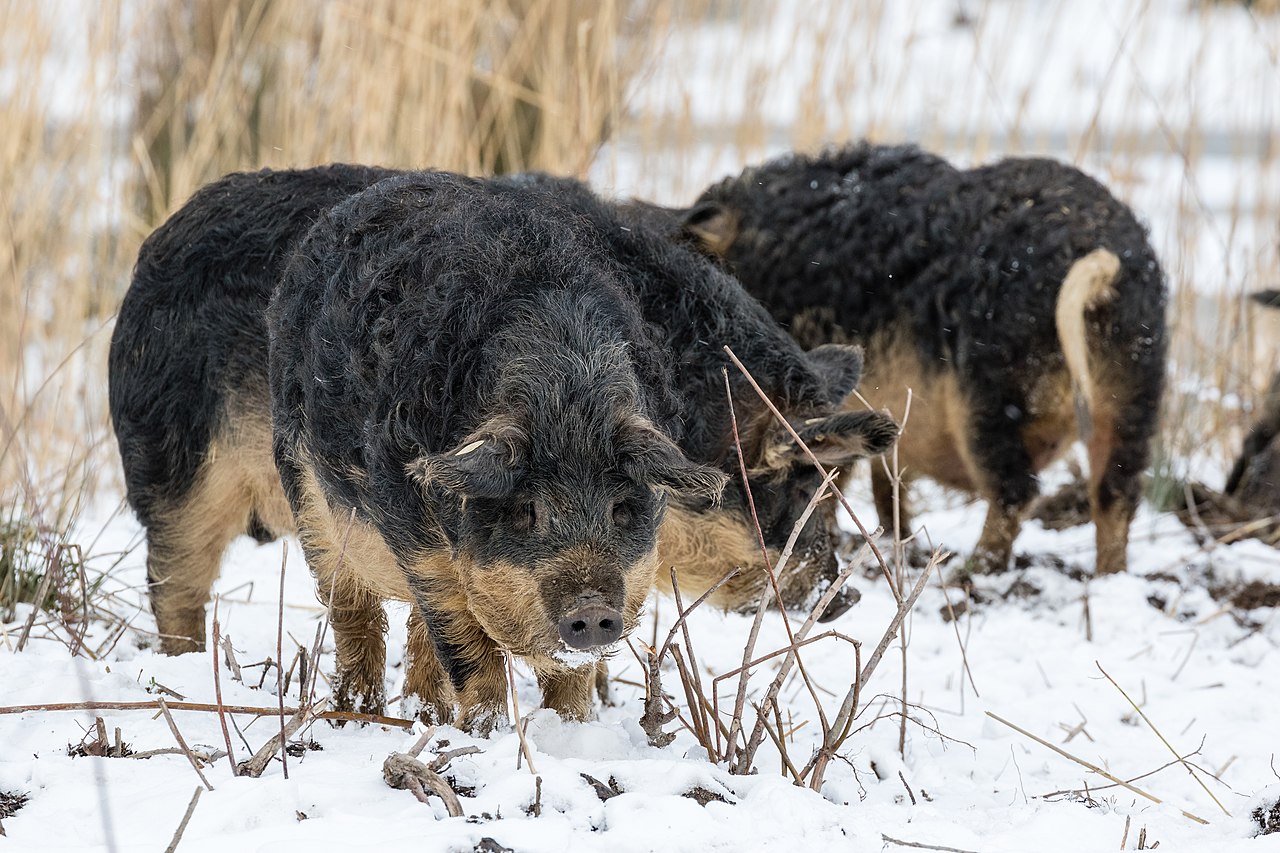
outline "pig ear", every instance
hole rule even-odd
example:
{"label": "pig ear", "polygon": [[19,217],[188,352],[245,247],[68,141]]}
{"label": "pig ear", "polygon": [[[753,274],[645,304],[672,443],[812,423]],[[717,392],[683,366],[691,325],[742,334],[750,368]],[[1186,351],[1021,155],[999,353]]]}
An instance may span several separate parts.
{"label": "pig ear", "polygon": [[1251,294],[1250,299],[1256,303],[1269,308],[1280,308],[1280,290],[1263,290]]}
{"label": "pig ear", "polygon": [[628,461],[626,467],[630,476],[683,500],[695,502],[708,501],[717,504],[729,479],[727,475],[717,469],[691,462],[670,438],[645,420],[628,425],[621,452]]}
{"label": "pig ear", "polygon": [[864,355],[862,347],[853,345],[835,344],[826,344],[809,351],[807,356],[815,369],[824,380],[828,390],[828,403],[833,406],[840,406],[846,397],[856,389],[862,376],[864,364]]}
{"label": "pig ear", "polygon": [[[899,427],[893,419],[879,412],[862,411],[858,412],[842,412],[823,417],[809,419],[794,426],[800,437],[822,464],[834,466],[846,465],[858,459],[883,453],[891,447],[899,434]],[[777,428],[763,454],[764,464],[770,468],[779,468],[809,459],[804,451],[784,429]]]}
{"label": "pig ear", "polygon": [[497,498],[510,494],[514,487],[518,464],[518,455],[512,445],[491,436],[487,437],[471,437],[456,448],[446,452],[424,455],[409,463],[407,470],[410,477],[424,487],[436,486],[469,497]]}
{"label": "pig ear", "polygon": [[729,481],[729,476],[714,468],[693,463],[678,450],[654,467],[654,481],[658,487],[685,501],[719,503],[724,489]]}
{"label": "pig ear", "polygon": [[737,214],[722,204],[707,201],[698,203],[684,214],[681,230],[712,254],[724,256],[737,238],[739,231],[739,220]]}

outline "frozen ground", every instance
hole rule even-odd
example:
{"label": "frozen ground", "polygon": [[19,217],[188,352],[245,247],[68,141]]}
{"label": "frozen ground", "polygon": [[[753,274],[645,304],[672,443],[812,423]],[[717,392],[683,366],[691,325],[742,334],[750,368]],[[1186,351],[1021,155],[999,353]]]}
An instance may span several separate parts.
{"label": "frozen ground", "polygon": [[[482,752],[453,760],[448,774],[471,794],[461,799],[467,818],[448,818],[438,800],[427,806],[381,781],[382,759],[411,745],[415,735],[391,728],[317,725],[308,733],[322,749],[291,759],[288,781],[275,762],[260,779],[233,778],[225,759],[204,770],[215,790],[204,794],[182,841],[182,850],[404,849],[471,850],[486,837],[519,851],[603,850],[894,849],[883,837],[974,851],[1081,851],[1118,849],[1128,820],[1128,850],[1145,827],[1147,847],[1189,851],[1280,850],[1280,835],[1250,840],[1251,798],[1279,782],[1274,764],[1280,624],[1273,609],[1237,612],[1210,597],[1204,579],[1276,578],[1276,552],[1251,542],[1201,552],[1176,519],[1144,509],[1133,530],[1131,574],[1083,583],[1070,569],[1092,564],[1091,527],[1052,533],[1031,522],[1016,544],[1033,566],[981,584],[989,599],[953,625],[942,620],[943,593],[933,581],[908,622],[907,695],[912,705],[904,758],[897,757],[898,717],[891,717],[901,685],[901,656],[895,645],[872,680],[859,725],[820,793],[794,787],[779,774],[777,752],[762,751],[757,776],[737,777],[703,759],[688,731],[666,749],[649,748],[639,727],[643,674],[625,649],[612,664],[615,705],[593,723],[566,723],[537,707],[537,688],[529,673],[517,673],[534,766],[541,779],[541,815],[534,818],[535,777],[517,764],[518,738],[510,728],[480,742],[448,727],[437,730],[433,744],[478,745]],[[3,850],[159,850],[171,837],[199,780],[181,754],[141,760],[67,756],[92,722],[92,713],[37,711],[0,717],[0,791],[30,795],[25,807],[4,822]],[[40,627],[23,653],[13,652],[17,628],[0,637],[0,691],[4,705],[148,700],[153,681],[196,702],[214,701],[211,660],[201,653],[168,659],[138,645],[143,635],[130,634],[99,662],[71,656]],[[280,545],[255,547],[246,540],[234,546],[221,581],[221,619],[243,665],[274,656]],[[707,611],[691,619],[692,644],[708,672],[723,673],[739,664],[749,619]],[[920,517],[932,540],[963,551],[975,542],[983,507],[930,493],[935,510]],[[855,576],[864,600],[831,626],[874,647],[895,610],[883,581]],[[286,636],[309,642],[321,617],[298,551],[291,546],[284,612]],[[816,644],[806,650],[805,663],[834,706],[852,678],[853,657],[845,644]],[[988,710],[1124,778],[1169,802],[1159,806],[1126,792],[987,717]],[[118,726],[135,751],[173,746],[166,723],[143,711],[102,711],[109,731]],[[1189,776],[1101,673],[1099,663],[1134,698],[1180,753],[1189,754],[1229,818]],[[782,704],[795,726],[791,756],[807,757],[816,726],[806,692],[794,680],[784,688]],[[275,706],[274,677],[257,689],[260,669],[245,669],[245,685],[222,676],[226,704]],[[212,748],[223,743],[215,714],[176,712],[187,741]],[[112,588],[141,604],[142,548],[136,548],[111,574]],[[118,517],[103,527],[98,553],[122,550],[135,543],[139,531],[129,517]],[[241,716],[240,724],[254,748],[270,737],[275,721]],[[768,615],[759,649],[784,646],[781,619]],[[649,608],[662,635],[674,616],[671,601],[654,599]],[[400,628],[392,642],[389,696],[398,694]],[[602,802],[583,772],[623,792]],[[723,797],[704,806],[684,795],[698,787]],[[977,690],[964,677],[957,627]],[[752,683],[757,695],[772,676],[767,664]],[[1210,821],[1203,827],[1180,815],[1180,808]],[[151,628],[150,616],[138,609],[136,626]]]}

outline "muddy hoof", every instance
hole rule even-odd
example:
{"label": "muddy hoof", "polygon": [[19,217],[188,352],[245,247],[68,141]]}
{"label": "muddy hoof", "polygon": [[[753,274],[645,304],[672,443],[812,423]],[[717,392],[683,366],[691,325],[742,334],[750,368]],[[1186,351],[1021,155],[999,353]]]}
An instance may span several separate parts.
{"label": "muddy hoof", "polygon": [[861,593],[856,587],[846,586],[837,593],[824,612],[819,616],[818,621],[824,623],[831,621],[842,615],[861,600]]}

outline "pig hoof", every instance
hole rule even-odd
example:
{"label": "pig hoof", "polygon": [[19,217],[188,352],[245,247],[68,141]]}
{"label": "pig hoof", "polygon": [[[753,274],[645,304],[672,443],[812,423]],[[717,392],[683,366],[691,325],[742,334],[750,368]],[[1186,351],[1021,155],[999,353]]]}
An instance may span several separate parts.
{"label": "pig hoof", "polygon": [[846,586],[837,593],[829,603],[824,612],[818,617],[818,621],[824,623],[832,621],[842,615],[861,600],[862,594],[856,587]]}
{"label": "pig hoof", "polygon": [[466,710],[463,714],[458,724],[459,728],[477,737],[488,738],[494,730],[508,727],[510,722],[504,709],[479,706]]}
{"label": "pig hoof", "polygon": [[451,704],[443,702],[428,701],[415,694],[410,694],[400,699],[398,711],[401,718],[420,721],[425,725],[433,725],[448,724],[452,722],[454,717],[454,710]]}
{"label": "pig hoof", "polygon": [[[359,713],[380,716],[385,714],[386,703],[384,690],[380,687],[370,690],[358,690],[345,679],[340,677],[334,693],[334,709],[338,711]],[[341,727],[345,721],[334,721],[335,726]]]}

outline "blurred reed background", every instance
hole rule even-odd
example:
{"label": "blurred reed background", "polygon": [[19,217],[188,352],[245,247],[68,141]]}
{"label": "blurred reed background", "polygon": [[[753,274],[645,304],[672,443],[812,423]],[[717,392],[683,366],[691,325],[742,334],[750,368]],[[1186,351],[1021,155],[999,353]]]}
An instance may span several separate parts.
{"label": "blurred reed background", "polygon": [[481,174],[534,168],[591,178],[603,190],[683,203],[709,182],[776,151],[858,138],[918,142],[966,164],[1026,152],[1075,162],[1106,182],[1148,221],[1170,277],[1176,345],[1158,472],[1173,478],[1206,471],[1218,478],[1276,357],[1241,298],[1246,291],[1280,284],[1279,25],[1273,4],[1176,0],[853,0],[794,4],[776,0],[144,0],[0,1],[0,428],[0,519],[26,517],[46,531],[63,530],[97,489],[114,500],[119,490],[118,464],[105,413],[105,354],[112,320],[141,240],[200,185],[230,170],[342,161],[446,168]]}

